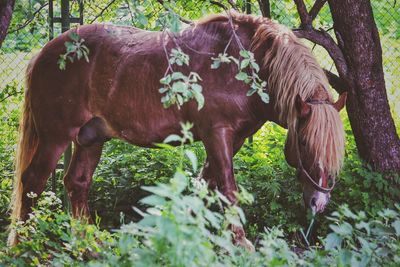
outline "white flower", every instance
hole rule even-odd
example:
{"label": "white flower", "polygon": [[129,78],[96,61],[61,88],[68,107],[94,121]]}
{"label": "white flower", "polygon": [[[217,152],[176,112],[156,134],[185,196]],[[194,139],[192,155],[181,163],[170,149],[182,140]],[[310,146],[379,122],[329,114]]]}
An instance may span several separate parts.
{"label": "white flower", "polygon": [[30,198],[32,198],[32,199],[37,197],[38,195],[36,193],[32,192],[28,193],[27,192],[27,196]]}

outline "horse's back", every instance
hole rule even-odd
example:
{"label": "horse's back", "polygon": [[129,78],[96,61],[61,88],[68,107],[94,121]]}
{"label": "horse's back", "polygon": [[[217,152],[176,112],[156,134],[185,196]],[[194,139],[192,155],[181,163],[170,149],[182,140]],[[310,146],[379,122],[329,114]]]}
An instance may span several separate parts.
{"label": "horse's back", "polygon": [[[173,68],[186,74],[195,70],[203,79],[202,83],[206,105],[199,112],[195,101],[191,101],[179,110],[175,106],[165,109],[161,102],[160,81],[168,67],[167,52],[176,46],[176,38],[162,32],[151,32],[129,27],[96,24],[79,27],[77,31],[80,38],[84,39],[83,44],[89,48],[89,63],[82,59],[70,63],[67,59],[66,70],[60,70],[57,65],[58,58],[65,53],[65,42],[70,41],[68,31],[44,47],[35,64],[32,91],[39,124],[63,122],[63,127],[72,128],[72,135],[91,118],[96,117],[103,118],[114,136],[142,146],[148,146],[155,142],[160,142],[170,134],[179,132],[181,120],[195,122],[194,134],[201,137],[216,125],[226,125],[240,132],[248,132],[259,123],[254,111],[260,101],[254,97],[250,99],[246,95],[247,90],[242,83],[232,78],[237,70],[234,66],[222,66],[217,70],[210,70],[210,57],[199,53],[187,51],[190,55],[190,67]],[[202,44],[195,40],[201,27],[187,30],[188,36],[181,37],[186,46],[202,50]],[[221,41],[205,34],[200,36],[209,38],[207,48],[213,51],[223,46],[210,43]]]}
{"label": "horse's back", "polygon": [[[45,132],[52,132],[48,125],[64,124],[62,126],[71,129],[71,136],[76,135],[76,131],[87,121],[94,116],[101,117],[106,121],[114,136],[142,145],[149,145],[154,142],[162,141],[165,135],[176,131],[179,126],[179,113],[176,108],[164,109],[160,100],[161,96],[158,90],[160,86],[159,81],[162,77],[167,65],[162,45],[161,32],[151,32],[129,27],[95,24],[80,27],[65,33],[47,44],[42,50],[34,63],[31,82],[29,87],[34,115],[37,119],[38,126]],[[83,44],[89,48],[89,61],[75,59],[73,63],[67,59],[65,71],[58,67],[59,56],[66,53],[65,42],[71,42],[69,35],[71,31],[77,31],[79,38],[84,40]]]}

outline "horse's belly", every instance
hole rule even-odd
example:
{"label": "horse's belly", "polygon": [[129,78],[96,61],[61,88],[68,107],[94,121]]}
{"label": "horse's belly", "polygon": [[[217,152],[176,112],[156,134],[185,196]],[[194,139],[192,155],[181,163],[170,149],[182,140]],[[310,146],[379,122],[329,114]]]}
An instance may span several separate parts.
{"label": "horse's belly", "polygon": [[146,147],[154,147],[156,143],[162,143],[167,136],[171,134],[175,134],[179,133],[180,127],[179,120],[174,116],[163,114],[154,114],[150,110],[146,111],[134,114],[129,112],[124,114],[118,113],[108,113],[102,116],[106,122],[110,130],[112,137],[121,139],[136,145]]}

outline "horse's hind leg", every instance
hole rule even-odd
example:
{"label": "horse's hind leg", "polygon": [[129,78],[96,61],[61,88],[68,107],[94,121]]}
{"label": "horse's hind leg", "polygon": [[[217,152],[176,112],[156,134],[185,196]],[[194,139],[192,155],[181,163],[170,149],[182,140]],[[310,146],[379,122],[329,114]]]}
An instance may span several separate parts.
{"label": "horse's hind leg", "polygon": [[88,195],[93,173],[99,161],[102,152],[103,142],[95,143],[90,146],[86,147],[76,144],[72,160],[64,179],[64,183],[70,199],[72,207],[72,212],[74,217],[85,217],[90,219],[90,216],[88,204]]}
{"label": "horse's hind leg", "polygon": [[22,174],[22,195],[21,212],[18,219],[25,220],[27,219],[28,215],[32,208],[33,200],[26,195],[32,192],[38,195],[42,193],[45,188],[46,183],[51,173],[55,168],[58,161],[61,155],[65,150],[67,146],[68,142],[61,142],[57,143],[52,141],[39,141],[36,151],[33,157],[31,162],[26,169]]}

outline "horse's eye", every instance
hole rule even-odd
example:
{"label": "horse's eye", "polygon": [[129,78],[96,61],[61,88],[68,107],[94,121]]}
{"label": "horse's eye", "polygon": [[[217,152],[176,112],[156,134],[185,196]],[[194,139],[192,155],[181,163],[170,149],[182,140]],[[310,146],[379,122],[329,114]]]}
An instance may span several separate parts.
{"label": "horse's eye", "polygon": [[302,140],[301,143],[302,146],[306,146],[306,141],[304,140]]}

